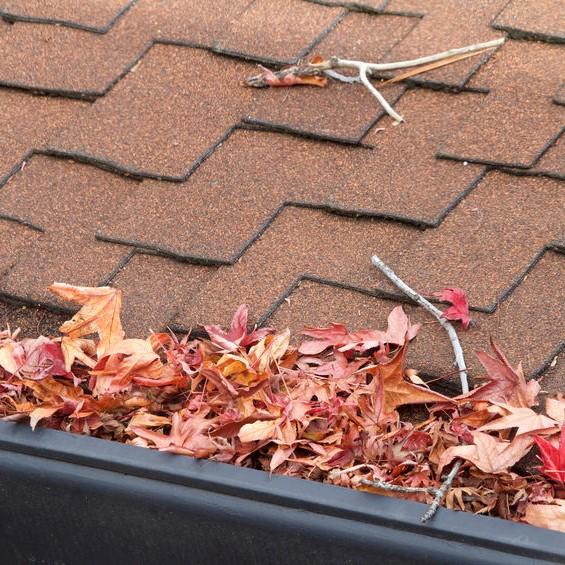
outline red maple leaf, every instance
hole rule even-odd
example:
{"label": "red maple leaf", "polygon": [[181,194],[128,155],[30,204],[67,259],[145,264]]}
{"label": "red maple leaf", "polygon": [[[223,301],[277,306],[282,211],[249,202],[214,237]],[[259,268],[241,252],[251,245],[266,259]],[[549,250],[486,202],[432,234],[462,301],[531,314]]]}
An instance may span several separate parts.
{"label": "red maple leaf", "polygon": [[464,329],[467,329],[471,320],[469,313],[469,308],[467,299],[463,290],[459,288],[447,288],[442,291],[433,293],[433,296],[439,297],[440,301],[445,302],[450,302],[452,305],[443,313],[442,318],[450,320],[460,320]]}
{"label": "red maple leaf", "polygon": [[210,337],[211,341],[226,351],[232,351],[240,346],[243,347],[259,341],[269,334],[273,332],[273,328],[264,328],[258,329],[254,328],[251,332],[247,333],[248,307],[245,303],[238,307],[233,317],[229,330],[226,332],[216,325],[203,326]]}
{"label": "red maple leaf", "polygon": [[543,464],[541,471],[547,476],[565,485],[565,423],[561,430],[559,447],[555,447],[552,443],[538,436],[533,436],[540,451]]}

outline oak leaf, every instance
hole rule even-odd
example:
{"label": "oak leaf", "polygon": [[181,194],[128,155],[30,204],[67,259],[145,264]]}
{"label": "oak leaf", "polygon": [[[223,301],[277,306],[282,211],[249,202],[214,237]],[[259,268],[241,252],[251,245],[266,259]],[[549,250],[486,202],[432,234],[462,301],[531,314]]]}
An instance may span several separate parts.
{"label": "oak leaf", "polygon": [[61,283],[56,283],[48,287],[50,291],[61,298],[80,304],[82,308],[75,314],[71,320],[65,322],[59,329],[70,338],[79,338],[96,332],[99,336],[99,342],[97,346],[97,352],[98,358],[103,357],[124,338],[120,317],[122,294],[120,290],[109,287],[85,287],[73,286]]}

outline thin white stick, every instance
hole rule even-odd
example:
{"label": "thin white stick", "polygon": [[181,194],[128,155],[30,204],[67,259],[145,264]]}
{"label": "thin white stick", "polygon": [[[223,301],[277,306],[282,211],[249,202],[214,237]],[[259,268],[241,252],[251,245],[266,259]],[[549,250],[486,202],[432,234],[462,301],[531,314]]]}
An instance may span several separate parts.
{"label": "thin white stick", "polygon": [[376,97],[379,102],[383,107],[385,111],[399,123],[404,121],[402,117],[391,107],[387,101],[382,95],[372,84],[367,77],[367,73],[368,65],[363,65],[359,67],[359,76],[362,82],[371,93]]}
{"label": "thin white stick", "polygon": [[411,288],[396,275],[393,270],[389,267],[377,256],[373,254],[371,261],[388,279],[413,300],[419,304],[434,316],[444,328],[447,332],[451,341],[460,375],[461,386],[463,394],[469,392],[469,387],[467,377],[467,372],[462,349],[455,328],[444,318],[442,318],[443,312],[437,308],[422,296]]}
{"label": "thin white stick", "polygon": [[492,41],[475,44],[460,48],[451,49],[447,51],[411,60],[380,64],[376,63],[368,63],[352,60],[341,59],[337,57],[332,57],[332,68],[354,68],[359,69],[359,65],[366,65],[368,71],[380,71],[393,70],[417,66],[434,62],[461,54],[471,53],[475,51],[497,47],[505,42],[507,38],[500,38]]}
{"label": "thin white stick", "polygon": [[[342,59],[334,56],[327,60],[303,66],[294,66],[274,73],[280,80],[291,73],[297,76],[320,75],[324,73],[347,82],[355,82],[360,80],[371,93],[376,97],[387,113],[399,123],[404,121],[401,115],[395,112],[382,95],[371,83],[368,77],[370,73],[389,70],[400,69],[428,64],[454,56],[497,47],[505,42],[505,38],[471,45],[465,47],[452,49],[444,52],[411,60],[392,63],[368,63],[361,61]],[[269,84],[264,73],[257,76],[250,77],[245,81],[246,86],[263,87]],[[342,69],[345,68],[356,69],[360,77],[350,78],[333,72],[334,69]]]}

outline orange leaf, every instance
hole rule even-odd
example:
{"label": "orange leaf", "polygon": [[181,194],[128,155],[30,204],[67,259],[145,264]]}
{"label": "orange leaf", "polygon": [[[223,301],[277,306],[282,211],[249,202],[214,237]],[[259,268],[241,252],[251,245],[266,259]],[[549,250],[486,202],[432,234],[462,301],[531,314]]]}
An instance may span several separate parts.
{"label": "orange leaf", "polygon": [[403,345],[393,359],[387,363],[382,364],[375,366],[376,376],[382,379],[384,390],[384,409],[385,413],[393,412],[399,406],[410,404],[418,404],[440,402],[451,402],[450,398],[406,381],[404,377],[406,346]]}
{"label": "orange leaf", "polygon": [[495,474],[507,471],[525,455],[533,444],[533,438],[524,435],[516,437],[512,442],[501,441],[485,433],[476,431],[472,433],[474,443],[470,445],[465,445],[449,447],[441,456],[438,467],[439,476],[444,466],[449,464],[454,459],[459,457],[472,463],[483,472]]}
{"label": "orange leaf", "polygon": [[62,298],[82,305],[81,309],[74,315],[72,319],[66,322],[59,328],[61,332],[72,338],[79,338],[97,331],[100,339],[97,349],[97,355],[99,359],[105,355],[117,344],[123,340],[124,334],[120,320],[121,302],[122,296],[121,291],[110,287],[83,287],[73,286],[61,283],[55,283],[48,288],[51,292]]}
{"label": "orange leaf", "polygon": [[565,532],[565,500],[556,499],[554,504],[528,504],[523,520],[532,525]]}
{"label": "orange leaf", "polygon": [[96,346],[92,340],[79,338],[71,338],[67,336],[61,337],[61,349],[65,363],[65,370],[69,373],[76,359],[77,359],[90,368],[94,367],[96,363],[91,357],[96,351]]}
{"label": "orange leaf", "polygon": [[91,372],[95,380],[92,389],[93,396],[98,397],[104,394],[112,394],[127,388],[135,378],[149,379],[156,381],[151,384],[159,384],[158,380],[163,376],[164,367],[158,355],[154,352],[150,341],[138,339],[128,339],[122,341],[110,351],[108,355],[101,358]]}

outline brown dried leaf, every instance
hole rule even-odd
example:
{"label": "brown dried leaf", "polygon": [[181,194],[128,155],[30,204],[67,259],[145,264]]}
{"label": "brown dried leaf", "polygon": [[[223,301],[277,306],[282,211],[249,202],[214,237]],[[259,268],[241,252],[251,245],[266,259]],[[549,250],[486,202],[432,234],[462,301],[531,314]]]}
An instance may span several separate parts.
{"label": "brown dried leaf", "polygon": [[560,499],[556,499],[553,504],[528,504],[523,520],[531,525],[542,527],[562,532],[565,532],[565,500]]}
{"label": "brown dried leaf", "polygon": [[440,458],[438,466],[438,475],[441,475],[442,469],[456,458],[461,458],[471,462],[479,469],[484,472],[493,474],[505,472],[522,458],[530,450],[534,440],[528,436],[518,436],[511,442],[498,440],[494,437],[482,432],[472,432],[474,444],[468,445],[452,446],[445,450]]}
{"label": "brown dried leaf", "polygon": [[100,340],[97,347],[98,358],[102,357],[125,338],[120,319],[121,303],[122,295],[121,291],[110,287],[83,287],[73,286],[61,283],[56,283],[49,287],[50,291],[63,299],[81,304],[82,308],[74,315],[72,319],[64,323],[59,329],[70,338],[77,338],[97,332]]}

